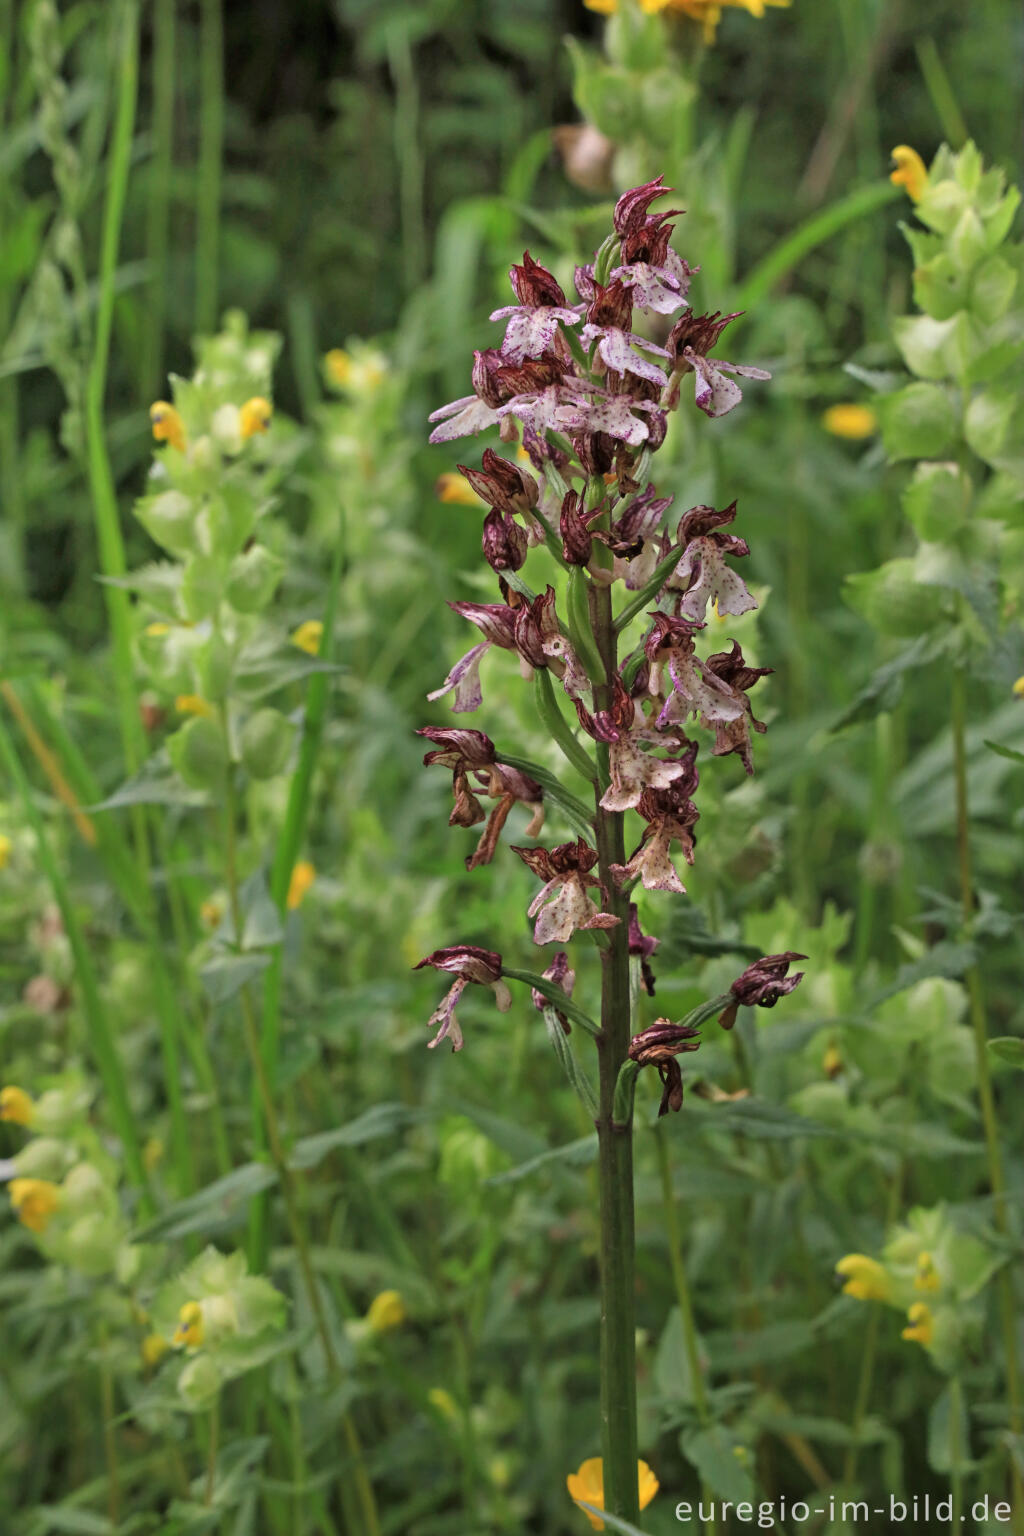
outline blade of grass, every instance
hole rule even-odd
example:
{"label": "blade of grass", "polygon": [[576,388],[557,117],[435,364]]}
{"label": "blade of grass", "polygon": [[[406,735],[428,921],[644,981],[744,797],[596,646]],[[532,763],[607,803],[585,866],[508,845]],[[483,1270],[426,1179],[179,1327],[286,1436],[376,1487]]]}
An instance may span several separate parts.
{"label": "blade of grass", "polygon": [[218,259],[224,117],[223,49],[223,18],[220,0],[201,0],[199,46],[200,68],[200,121],[196,203],[197,230],[196,247],[196,328],[201,333],[211,332],[217,324],[218,289]]}
{"label": "blade of grass", "polygon": [[89,1044],[104,1089],[114,1127],[122,1143],[126,1168],[131,1181],[140,1192],[140,1212],[148,1217],[156,1212],[142,1153],[142,1138],[130,1101],[123,1069],[99,990],[90,952],[61,865],[53,850],[47,828],[36,805],[32,789],[5,722],[0,717],[0,752],[21,801],[26,818],[36,837],[38,857],[59,908],[73,956]]}
{"label": "blade of grass", "polygon": [[951,82],[944,66],[935,39],[929,35],[916,39],[915,46],[919,65],[930,98],[945,137],[953,149],[960,150],[969,137],[968,128]]}
{"label": "blade of grass", "polygon": [[146,248],[151,275],[141,373],[144,394],[151,399],[161,394],[164,366],[164,340],[167,294],[170,187],[173,165],[173,139],[175,92],[175,0],[155,0],[153,13],[152,112],[153,157],[150,166],[149,202],[147,211]]}

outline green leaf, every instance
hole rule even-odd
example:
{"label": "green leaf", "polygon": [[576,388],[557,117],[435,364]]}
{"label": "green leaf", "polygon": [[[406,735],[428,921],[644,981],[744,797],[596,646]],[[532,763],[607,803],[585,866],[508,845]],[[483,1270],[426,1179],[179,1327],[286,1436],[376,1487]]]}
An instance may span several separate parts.
{"label": "green leaf", "polygon": [[659,1393],[668,1405],[687,1404],[693,1402],[693,1383],[681,1312],[678,1306],[672,1308],[658,1344],[654,1365],[654,1379]]}
{"label": "green leaf", "polygon": [[896,392],[878,399],[876,405],[881,421],[885,451],[891,461],[941,457],[950,453],[955,443],[957,432],[957,416],[949,389],[935,383],[915,382]]}
{"label": "green leaf", "polygon": [[895,707],[903,693],[904,674],[922,667],[942,654],[946,643],[945,634],[933,635],[920,635],[912,644],[885,663],[874,672],[869,680],[830,727],[831,732],[836,732],[852,724],[860,723]]}
{"label": "green leaf", "polygon": [[903,493],[902,508],[922,540],[939,542],[948,541],[964,524],[969,507],[970,487],[963,484],[956,465],[924,461],[916,466],[914,477]]}
{"label": "green leaf", "polygon": [[596,1135],[591,1135],[557,1148],[545,1150],[513,1168],[492,1176],[485,1181],[489,1185],[503,1185],[517,1182],[544,1167],[561,1163],[573,1168],[587,1166],[596,1156],[598,1143]]}
{"label": "green leaf", "polygon": [[584,803],[563,786],[554,773],[531,760],[499,751],[499,762],[527,774],[538,782],[545,791],[545,796],[560,809],[574,831],[592,841],[594,835],[593,814]]}
{"label": "green leaf", "polygon": [[958,374],[964,360],[962,334],[967,317],[961,312],[945,320],[937,320],[928,315],[898,317],[893,323],[894,337],[910,371],[923,380],[940,380]]}
{"label": "green leaf", "polygon": [[376,1104],[346,1124],[325,1132],[303,1138],[296,1142],[289,1158],[289,1166],[295,1170],[307,1170],[315,1167],[336,1148],[360,1146],[376,1139],[395,1136],[401,1129],[420,1118],[419,1112],[403,1104],[395,1102]]}
{"label": "green leaf", "polygon": [[245,1217],[247,1204],[252,1197],[275,1184],[278,1176],[270,1164],[250,1162],[181,1201],[176,1202],[133,1234],[133,1241],[140,1243],[174,1239],[189,1234],[225,1231],[241,1224]]}
{"label": "green leaf", "polygon": [[172,767],[167,752],[162,750],[146,761],[142,768],[102,802],[85,807],[90,814],[144,804],[196,807],[206,805],[209,797],[206,793],[189,788]]}
{"label": "green leaf", "polygon": [[1012,1036],[990,1038],[987,1042],[987,1047],[990,1054],[998,1060],[1009,1064],[1024,1071],[1024,1039]]}
{"label": "green leaf", "polygon": [[708,1485],[719,1498],[739,1503],[752,1503],[754,1496],[754,1482],[751,1468],[747,1463],[748,1452],[726,1427],[720,1424],[703,1429],[683,1433],[680,1437],[680,1446],[683,1454],[696,1470],[702,1482]]}
{"label": "green leaf", "polygon": [[53,1533],[57,1536],[116,1536],[117,1529],[108,1518],[86,1510],[79,1510],[67,1505],[40,1505],[36,1511],[44,1523],[34,1528],[40,1532]]}
{"label": "green leaf", "polygon": [[592,1035],[597,1036],[600,1032],[600,1028],[589,1015],[553,982],[539,974],[502,966],[502,976],[509,980],[517,980],[530,986],[539,992],[572,1022],[577,1024]]}
{"label": "green leaf", "polygon": [[271,644],[264,641],[248,646],[237,659],[235,675],[235,689],[240,698],[254,701],[316,673],[342,673],[346,668],[310,655],[296,646],[281,648],[276,641]]}
{"label": "green leaf", "polygon": [[921,957],[900,967],[894,978],[871,994],[863,1005],[864,1014],[869,1013],[887,999],[925,979],[932,977],[959,978],[976,959],[976,951],[972,945],[948,941],[943,941],[926,950]]}
{"label": "green leaf", "polygon": [[591,1081],[578,1062],[569,1038],[561,1026],[555,1006],[546,1006],[543,1011],[549,1041],[565,1072],[570,1083],[582,1102],[589,1117],[596,1120],[598,1114],[598,1104]]}
{"label": "green leaf", "polygon": [[1001,458],[1019,401],[1019,393],[1014,386],[1005,385],[991,387],[974,395],[967,408],[964,425],[965,436],[970,447],[981,458],[991,463]]}
{"label": "green leaf", "polygon": [[183,569],[181,565],[167,561],[153,561],[124,576],[111,576],[97,575],[95,579],[105,585],[116,587],[133,592],[151,604],[159,611],[174,618],[177,611],[175,600],[182,583]]}
{"label": "green leaf", "polygon": [[962,1390],[954,1378],[934,1402],[928,1416],[927,1457],[930,1468],[938,1474],[962,1473],[970,1469],[974,1464],[969,1455],[969,1423]]}
{"label": "green leaf", "polygon": [[1024,752],[1003,745],[985,738],[984,744],[987,748],[997,755],[1013,762],[1024,763]]}
{"label": "green leaf", "polygon": [[258,952],[245,954],[222,954],[207,963],[200,971],[200,978],[212,1003],[218,1005],[227,1002],[270,964],[270,955]]}
{"label": "green leaf", "polygon": [[585,1501],[576,1501],[578,1507],[599,1517],[606,1528],[620,1533],[624,1536],[645,1536],[638,1528],[623,1519]]}

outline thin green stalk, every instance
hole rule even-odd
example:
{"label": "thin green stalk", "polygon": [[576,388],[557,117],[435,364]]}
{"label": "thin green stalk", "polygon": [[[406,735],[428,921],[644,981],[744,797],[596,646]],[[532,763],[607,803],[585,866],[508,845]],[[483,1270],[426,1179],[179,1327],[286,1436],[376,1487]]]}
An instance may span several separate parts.
{"label": "thin green stalk", "polygon": [[387,43],[389,68],[395,89],[394,134],[396,158],[398,162],[405,292],[411,295],[426,274],[426,233],[423,208],[424,165],[421,134],[419,126],[419,96],[416,71],[407,26],[400,22],[390,30]]}
{"label": "thin green stalk", "polygon": [[219,1436],[219,1399],[215,1397],[210,1412],[210,1417],[207,1456],[207,1468],[204,1495],[204,1505],[208,1507],[212,1505],[215,1483]]}
{"label": "thin green stalk", "polygon": [[[323,736],[329,697],[330,672],[317,672],[311,676],[307,690],[303,736],[296,768],[291,780],[283,825],[276,845],[270,880],[271,896],[283,917],[291,878],[305,835],[311,803],[313,781]],[[280,1038],[280,1003],[283,965],[283,942],[275,947],[264,977],[260,1051],[271,1084],[276,1084]],[[346,537],[345,511],[342,507],[333,555],[324,610],[320,655],[330,659],[345,557]],[[254,1268],[264,1268],[268,1249],[267,1222],[269,1195],[264,1193],[251,1203],[249,1229],[249,1255]],[[255,1090],[252,1105],[252,1131],[256,1150],[263,1148],[263,1111]]]}
{"label": "thin green stalk", "polygon": [[[340,1382],[344,1375],[313,1266],[309,1239],[299,1201],[295,1176],[287,1161],[271,1086],[262,1054],[254,1008],[248,986],[241,987],[239,994],[245,1044],[260,1100],[266,1144],[278,1176],[289,1230],[329,1374]],[[381,1536],[379,1517],[358,1434],[350,1414],[345,1414],[341,1422],[346,1448],[353,1464],[353,1477],[365,1536]],[[225,786],[225,875],[235,935],[241,934],[242,922],[237,865],[237,795],[234,768],[229,764]],[[226,709],[222,719],[227,736]]]}
{"label": "thin green stalk", "polygon": [[962,1531],[963,1485],[962,1469],[965,1458],[965,1447],[960,1444],[960,1432],[963,1409],[963,1396],[962,1387],[958,1376],[952,1376],[949,1383],[949,1395],[948,1452],[950,1463],[950,1479],[951,1501],[950,1528],[951,1536],[955,1536]]}
{"label": "thin green stalk", "polygon": [[[869,1407],[873,1384],[881,1314],[881,1306],[871,1304],[861,1353],[858,1383],[851,1423],[851,1439],[844,1458],[843,1483],[852,1486],[856,1476],[860,1451],[860,1432]],[[903,1183],[903,1167],[901,1163],[890,1186],[886,1217],[886,1231],[894,1224],[899,1212]]]}
{"label": "thin green stalk", "polygon": [[155,0],[153,11],[152,66],[152,120],[153,154],[151,161],[146,233],[147,257],[151,273],[141,371],[144,394],[151,399],[163,392],[165,322],[167,300],[170,188],[173,165],[173,141],[176,63],[175,54],[176,0]]}
{"label": "thin green stalk", "polygon": [[[690,1289],[685,1265],[665,1133],[660,1122],[655,1131],[655,1140],[663,1200],[663,1213],[673,1279],[683,1327],[684,1341],[690,1373],[694,1401],[700,1422],[705,1427],[711,1423],[710,1404],[702,1367]],[[702,1482],[700,1500],[709,1507],[713,1504],[713,1492]],[[708,1536],[714,1536],[715,1524],[710,1518],[704,1523]]]}
{"label": "thin green stalk", "polygon": [[224,123],[224,48],[221,0],[201,0],[199,39],[200,73],[200,117],[196,204],[197,226],[196,264],[196,328],[201,334],[213,331],[217,324],[219,231]]}
{"label": "thin green stalk", "polygon": [[103,1086],[116,1132],[122,1143],[126,1167],[130,1179],[140,1192],[140,1209],[143,1216],[154,1214],[155,1208],[142,1153],[142,1138],[130,1101],[120,1058],[99,990],[90,952],[60,863],[52,849],[47,828],[35,804],[32,790],[4,721],[0,717],[0,753],[19,794],[27,822],[35,833],[39,861],[57,902],[74,959],[75,973],[80,991],[89,1047]]}
{"label": "thin green stalk", "polygon": [[107,1478],[107,1513],[111,1525],[116,1527],[119,1521],[121,1499],[113,1379],[107,1356],[108,1343],[105,1328],[100,1339],[101,1361],[99,1369],[101,1417]]}
{"label": "thin green stalk", "polygon": [[[981,973],[977,963],[971,964],[965,973],[974,1043],[979,1096],[985,1135],[990,1188],[992,1192],[994,1225],[1002,1237],[1009,1240],[1009,1223],[997,1117],[987,1047],[988,1033]],[[953,667],[951,706],[958,860],[963,921],[968,929],[974,919],[974,896],[971,854],[966,754],[966,675],[963,666]],[[1013,1269],[1009,1262],[1000,1269],[997,1280],[1001,1315],[1010,1427],[1012,1434],[1021,1435],[1022,1421]],[[1024,1487],[1015,1455],[1009,1456],[1014,1495],[1015,1530],[1024,1529]]]}
{"label": "thin green stalk", "polygon": [[961,149],[969,137],[969,132],[948,74],[943,64],[936,42],[932,36],[928,35],[915,39],[915,49],[923,78],[945,139],[955,151]]}
{"label": "thin green stalk", "polygon": [[[607,1511],[635,1524],[639,1521],[637,1464],[638,1456],[635,1341],[634,1210],[632,1124],[617,1125],[612,1112],[619,1069],[627,1058],[631,1035],[631,1016],[628,941],[628,898],[616,889],[610,865],[625,863],[624,813],[606,811],[600,804],[600,788],[595,790],[599,875],[608,894],[608,908],[621,922],[608,931],[609,944],[602,951],[602,987],[601,1034],[597,1042],[599,1066],[598,1169],[601,1227],[601,1403],[604,1498]],[[595,709],[610,709],[616,664],[616,640],[609,587],[595,585],[591,594],[594,637],[605,668],[605,683],[595,686]]]}
{"label": "thin green stalk", "polygon": [[[104,430],[103,416],[115,296],[115,281],[130,166],[138,84],[138,0],[124,0],[115,19],[117,102],[108,166],[106,196],[103,219],[94,344],[85,389],[85,420],[88,472],[102,573],[107,577],[125,575],[126,563],[114,480]],[[144,739],[133,681],[130,599],[125,589],[107,583],[104,588],[113,646],[114,682],[125,763],[128,771],[135,772],[144,757]],[[149,869],[145,819],[141,806],[132,810],[137,855],[141,869]]]}

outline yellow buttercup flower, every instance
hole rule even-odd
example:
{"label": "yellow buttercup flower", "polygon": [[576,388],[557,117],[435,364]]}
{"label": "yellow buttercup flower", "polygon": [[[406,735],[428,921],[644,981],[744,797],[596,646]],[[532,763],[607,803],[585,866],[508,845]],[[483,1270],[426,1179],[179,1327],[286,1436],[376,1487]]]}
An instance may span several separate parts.
{"label": "yellow buttercup flower", "polygon": [[843,402],[828,407],[823,414],[821,420],[825,430],[836,436],[850,440],[862,440],[875,434],[878,429],[878,420],[876,412],[869,406],[853,402]]}
{"label": "yellow buttercup flower", "polygon": [[936,1291],[940,1289],[941,1282],[931,1254],[925,1250],[918,1254],[914,1284],[915,1289],[925,1291]]}
{"label": "yellow buttercup flower", "polygon": [[0,870],[3,870],[9,864],[13,846],[12,840],[6,834],[0,834]]}
{"label": "yellow buttercup flower", "polygon": [[315,656],[319,654],[323,633],[323,622],[314,618],[301,623],[291,636],[291,643],[311,655]]}
{"label": "yellow buttercup flower", "polygon": [[182,695],[176,696],[175,707],[178,713],[212,718],[216,718],[216,710],[208,701],[197,695]]}
{"label": "yellow buttercup flower", "polygon": [[154,1368],[168,1351],[170,1347],[167,1341],[160,1334],[152,1333],[141,1340],[140,1351],[143,1362],[150,1369]]}
{"label": "yellow buttercup flower", "polygon": [[893,184],[904,187],[913,202],[919,201],[927,185],[928,172],[918,152],[908,145],[900,145],[892,150],[891,157],[895,167],[891,173],[890,179]]}
{"label": "yellow buttercup flower", "polygon": [[883,1266],[875,1260],[863,1254],[854,1253],[842,1257],[836,1266],[836,1272],[846,1280],[842,1291],[856,1299],[886,1301],[890,1293],[890,1280]]}
{"label": "yellow buttercup flower", "polygon": [[934,1335],[934,1322],[931,1310],[925,1302],[915,1302],[909,1308],[907,1314],[909,1325],[902,1330],[901,1337],[906,1340],[919,1343],[926,1348],[931,1345]]}
{"label": "yellow buttercup flower", "polygon": [[173,1337],[173,1347],[195,1349],[202,1345],[204,1334],[202,1305],[195,1301],[188,1301],[179,1309],[179,1321]]}
{"label": "yellow buttercup flower", "polygon": [[309,861],[299,861],[294,865],[290,879],[286,900],[287,910],[297,910],[305,895],[315,882],[316,872],[314,865]]}
{"label": "yellow buttercup flower", "polygon": [[33,1101],[26,1091],[14,1085],[9,1085],[0,1089],[0,1120],[28,1127],[32,1122],[34,1107]]}
{"label": "yellow buttercup flower", "polygon": [[269,428],[272,416],[272,405],[263,397],[252,397],[241,406],[239,412],[239,429],[242,439],[247,439],[257,433],[266,432]]}
{"label": "yellow buttercup flower", "polygon": [[44,1231],[60,1204],[60,1191],[52,1181],[33,1178],[17,1178],[12,1180],[9,1187],[12,1206],[20,1222],[31,1231],[39,1233]]}
{"label": "yellow buttercup flower", "polygon": [[[603,1464],[601,1458],[589,1458],[582,1463],[577,1473],[568,1475],[566,1481],[569,1494],[577,1503],[582,1501],[599,1508],[604,1509],[603,1482]],[[660,1486],[655,1475],[647,1463],[641,1460],[637,1462],[639,1507],[642,1511],[652,1501]],[[604,1529],[604,1522],[589,1512],[585,1511],[592,1527],[598,1530]]]}
{"label": "yellow buttercup flower", "polygon": [[399,1292],[393,1289],[381,1292],[373,1299],[367,1312],[365,1321],[373,1333],[380,1334],[392,1331],[402,1325],[407,1315],[403,1300]]}
{"label": "yellow buttercup flower", "polygon": [[157,401],[150,408],[150,417],[154,439],[158,442],[166,442],[179,451],[185,451],[187,440],[184,425],[181,415],[173,405],[165,401]]}
{"label": "yellow buttercup flower", "polygon": [[460,474],[447,472],[440,474],[435,483],[435,494],[441,503],[471,506],[485,505],[467,480]]}

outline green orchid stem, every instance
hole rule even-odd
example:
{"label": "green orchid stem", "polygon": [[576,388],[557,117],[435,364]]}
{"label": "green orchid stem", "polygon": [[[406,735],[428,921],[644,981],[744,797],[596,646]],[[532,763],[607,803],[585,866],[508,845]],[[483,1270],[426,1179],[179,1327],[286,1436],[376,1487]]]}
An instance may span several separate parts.
{"label": "green orchid stem", "polygon": [[[694,1402],[701,1425],[707,1427],[711,1421],[710,1401],[703,1373],[688,1277],[686,1270],[666,1139],[667,1123],[660,1120],[655,1129],[655,1140],[663,1200],[663,1211],[670,1262],[683,1329],[684,1341],[689,1368]],[[701,1484],[701,1503],[708,1508],[713,1508],[714,1496],[708,1486]],[[715,1523],[709,1518],[705,1523],[706,1536],[715,1536]]]}
{"label": "green orchid stem", "polygon": [[[637,1408],[636,1403],[633,1146],[632,1124],[616,1125],[614,1115],[615,1088],[632,1037],[628,941],[629,899],[617,891],[610,865],[625,863],[624,813],[604,810],[598,786],[595,823],[600,877],[608,896],[607,908],[621,920],[608,933],[609,943],[602,953],[601,1034],[597,1042],[599,1066],[598,1167],[600,1197],[601,1339],[600,1365],[603,1475],[605,1507],[612,1514],[634,1524],[639,1521]],[[616,659],[616,640],[609,587],[594,585],[591,596],[594,639],[604,665],[606,681],[595,687],[595,709],[611,709]],[[599,755],[608,751],[599,745]]]}
{"label": "green orchid stem", "polygon": [[[328,1372],[340,1385],[345,1378],[325,1309],[322,1294],[313,1266],[309,1238],[301,1208],[295,1176],[287,1160],[271,1086],[261,1048],[255,1012],[248,986],[243,985],[239,993],[245,1043],[261,1107],[266,1145],[278,1176],[288,1226],[317,1332],[320,1339]],[[235,938],[243,933],[237,861],[238,801],[235,768],[231,763],[225,776],[225,878]],[[376,1502],[355,1424],[347,1412],[342,1418],[342,1429],[352,1468],[364,1536],[382,1536]],[[221,710],[225,739],[230,740],[227,710]]]}
{"label": "green orchid stem", "polygon": [[[987,1045],[988,1033],[981,973],[977,963],[972,963],[965,972],[971,1023],[974,1035],[979,1098],[984,1126],[990,1187],[992,1191],[994,1225],[1001,1236],[1009,1241],[1009,1225],[997,1119]],[[951,704],[958,860],[963,918],[966,929],[973,922],[974,908],[966,755],[966,675],[963,666],[953,668]],[[1010,1432],[1019,1437],[1022,1423],[1013,1268],[1008,1263],[1001,1268],[997,1281],[1002,1324]],[[1014,1531],[1024,1531],[1024,1485],[1015,1455],[1009,1456],[1013,1489]]]}

